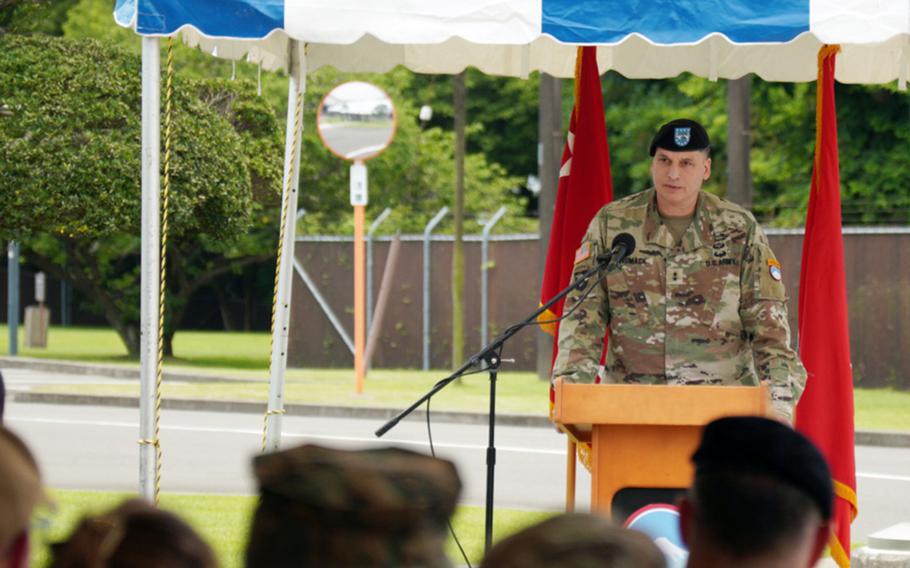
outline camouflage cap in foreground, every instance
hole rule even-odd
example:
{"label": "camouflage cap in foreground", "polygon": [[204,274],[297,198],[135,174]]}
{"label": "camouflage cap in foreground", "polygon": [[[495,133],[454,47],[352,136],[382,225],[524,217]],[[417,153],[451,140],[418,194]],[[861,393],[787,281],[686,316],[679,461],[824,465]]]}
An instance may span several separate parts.
{"label": "camouflage cap in foreground", "polygon": [[548,568],[556,566],[563,568],[664,568],[666,561],[659,549],[644,533],[616,526],[605,518],[594,514],[580,513],[570,513],[556,516],[513,535],[496,544],[483,561],[481,568]]}
{"label": "camouflage cap in foreground", "polygon": [[347,568],[413,567],[432,568],[451,566],[444,553],[448,521],[455,508],[461,485],[454,465],[450,462],[410,451],[392,448],[357,451],[336,450],[313,445],[307,445],[255,458],[253,468],[260,488],[261,500],[254,516],[247,558],[247,567],[316,566]]}

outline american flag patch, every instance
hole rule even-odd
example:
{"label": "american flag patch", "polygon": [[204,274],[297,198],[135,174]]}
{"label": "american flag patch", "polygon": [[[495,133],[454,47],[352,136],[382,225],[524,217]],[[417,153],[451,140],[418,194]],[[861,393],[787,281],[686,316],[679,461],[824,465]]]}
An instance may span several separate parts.
{"label": "american flag patch", "polygon": [[574,260],[574,264],[576,265],[581,262],[590,257],[591,253],[591,246],[589,242],[584,242],[577,250],[575,254]]}

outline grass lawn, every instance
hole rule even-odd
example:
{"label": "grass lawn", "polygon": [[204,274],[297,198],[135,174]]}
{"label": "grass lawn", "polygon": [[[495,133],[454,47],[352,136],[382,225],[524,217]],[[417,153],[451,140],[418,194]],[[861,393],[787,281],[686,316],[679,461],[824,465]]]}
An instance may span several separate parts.
{"label": "grass lawn", "polygon": [[[219,558],[222,568],[239,568],[243,566],[243,555],[250,520],[256,499],[250,496],[163,494],[161,506],[175,512],[190,523],[212,546]],[[64,539],[83,515],[107,510],[132,494],[85,491],[55,490],[51,493],[56,503],[56,511],[44,511],[38,517],[34,537],[31,566],[36,568],[45,566],[49,560],[47,544]],[[484,527],[484,512],[482,508],[463,506],[458,508],[453,523],[455,530],[473,565],[479,562],[483,549]],[[494,534],[499,539],[546,518],[554,513],[503,509],[495,511]],[[450,537],[447,549],[448,556],[457,564],[464,564],[458,551]]]}
{"label": "grass lawn", "polygon": [[[190,368],[227,368],[233,370],[257,370],[267,377],[269,365],[270,338],[268,333],[258,332],[217,332],[189,331],[176,333],[174,341],[175,358],[168,360],[173,365]],[[20,326],[18,337],[19,354],[28,357],[135,365],[136,361],[129,358],[124,344],[113,330],[107,328],[65,327],[50,326],[47,348],[24,348],[24,326]],[[0,328],[0,354],[8,354],[8,328],[4,323]]]}
{"label": "grass lawn", "polygon": [[[265,401],[267,396],[269,337],[267,333],[236,333],[187,331],[175,335],[175,358],[165,362],[166,369],[249,379],[243,382],[231,383],[165,382],[164,397],[201,398]],[[369,373],[363,395],[354,394],[354,375],[352,369],[289,369],[286,378],[285,401],[292,403],[404,408],[432,387],[434,383],[448,374],[447,370],[425,371],[376,369]],[[45,349],[19,349],[22,356],[137,365],[127,358],[125,349],[114,331],[97,328],[54,328],[49,332],[49,347]],[[910,431],[910,392],[882,389],[856,388],[855,392],[856,428]],[[547,411],[547,385],[533,373],[504,371],[497,384],[497,408],[499,412],[544,415]],[[483,411],[487,408],[489,385],[485,374],[480,374],[451,385],[433,397],[433,408],[438,410]],[[138,385],[80,385],[78,393],[108,395],[138,395]],[[0,353],[6,353],[7,332],[5,326],[0,326]],[[46,392],[73,392],[74,387],[43,387]]]}
{"label": "grass lawn", "polygon": [[856,429],[862,429],[910,431],[910,392],[887,389],[870,389],[854,388],[855,419]]}
{"label": "grass lawn", "polygon": [[[362,395],[355,394],[353,372],[338,370],[295,370],[286,377],[284,399],[286,403],[320,404],[373,407],[405,408],[431,388],[444,372],[424,372],[409,370],[382,370],[370,371]],[[532,373],[501,373],[497,382],[497,412],[546,415],[548,404],[547,384],[538,380]],[[234,383],[212,382],[164,382],[163,397],[261,401],[265,403],[268,396],[268,380],[260,380]],[[448,386],[433,397],[432,409],[483,412],[488,409],[489,383],[485,375],[477,375]],[[77,392],[85,394],[138,396],[139,387],[137,383],[118,385],[82,385],[75,387],[66,385],[42,387],[37,391],[65,393]]]}

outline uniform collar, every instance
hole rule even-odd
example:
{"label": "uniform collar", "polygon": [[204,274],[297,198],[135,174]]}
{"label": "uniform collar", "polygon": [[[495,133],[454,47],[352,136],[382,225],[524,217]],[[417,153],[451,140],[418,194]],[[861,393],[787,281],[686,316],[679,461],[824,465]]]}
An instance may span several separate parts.
{"label": "uniform collar", "polygon": [[[681,245],[683,251],[689,252],[705,246],[712,246],[714,242],[710,220],[710,199],[701,189],[692,222],[683,236]],[[668,228],[661,221],[657,206],[656,190],[652,188],[648,204],[648,209],[643,230],[646,243],[670,250],[675,248],[674,238]]]}

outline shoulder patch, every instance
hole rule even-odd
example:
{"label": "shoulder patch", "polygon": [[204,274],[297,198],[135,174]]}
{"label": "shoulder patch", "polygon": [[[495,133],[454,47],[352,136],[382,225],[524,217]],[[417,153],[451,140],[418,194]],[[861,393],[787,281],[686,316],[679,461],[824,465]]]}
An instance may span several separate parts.
{"label": "shoulder patch", "polygon": [[772,258],[767,260],[767,262],[769,273],[772,279],[776,281],[782,281],[782,268],[780,263],[775,259]]}
{"label": "shoulder patch", "polygon": [[591,246],[590,242],[584,242],[577,250],[575,254],[574,260],[574,264],[576,265],[590,257],[591,253]]}

